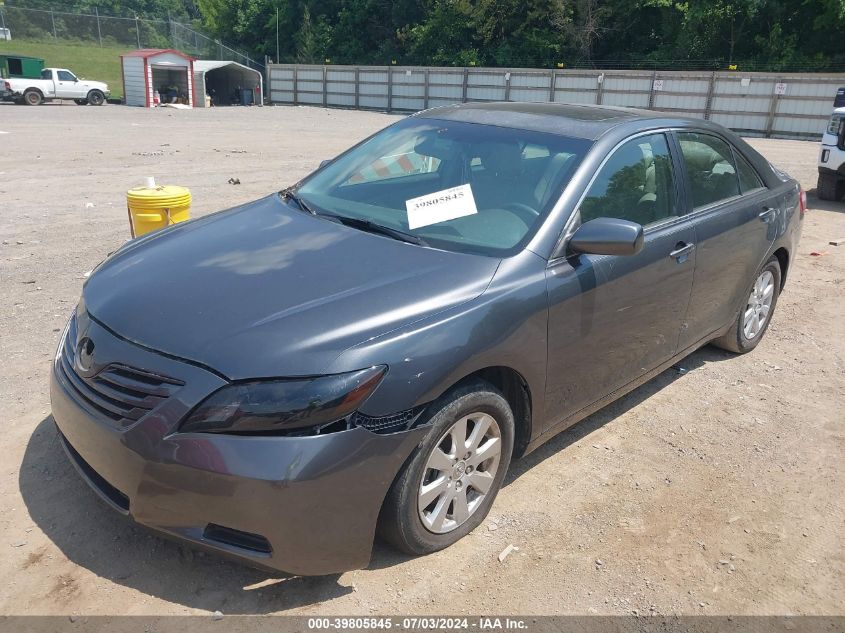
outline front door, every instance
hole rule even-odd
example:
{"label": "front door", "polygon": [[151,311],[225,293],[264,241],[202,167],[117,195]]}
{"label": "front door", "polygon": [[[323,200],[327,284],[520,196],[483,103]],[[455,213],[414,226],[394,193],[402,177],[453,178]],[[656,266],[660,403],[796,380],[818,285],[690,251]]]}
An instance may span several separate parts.
{"label": "front door", "polygon": [[56,71],[55,83],[56,97],[65,99],[78,98],[82,98],[86,95],[82,95],[78,85],[77,79],[71,72],[63,70]]}
{"label": "front door", "polygon": [[690,298],[696,254],[694,229],[681,215],[679,190],[666,135],[661,132],[636,137],[617,148],[597,174],[579,207],[581,223],[599,217],[623,218],[644,225],[644,247],[638,254],[630,256],[581,255],[552,261],[546,272],[549,301],[548,365],[546,397],[546,418],[551,426],[611,393],[671,358],[677,350],[679,336]]}

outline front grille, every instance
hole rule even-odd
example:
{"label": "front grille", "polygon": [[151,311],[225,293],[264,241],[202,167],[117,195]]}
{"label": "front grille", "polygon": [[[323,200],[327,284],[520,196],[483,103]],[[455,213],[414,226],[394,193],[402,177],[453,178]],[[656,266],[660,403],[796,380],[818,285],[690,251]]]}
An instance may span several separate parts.
{"label": "front grille", "polygon": [[58,372],[67,390],[79,404],[98,416],[108,419],[120,426],[129,426],[158,406],[173,394],[179,387],[184,386],[183,382],[119,364],[111,364],[91,378],[82,377],[74,370],[74,357],[75,351],[69,336],[64,345],[59,361]]}

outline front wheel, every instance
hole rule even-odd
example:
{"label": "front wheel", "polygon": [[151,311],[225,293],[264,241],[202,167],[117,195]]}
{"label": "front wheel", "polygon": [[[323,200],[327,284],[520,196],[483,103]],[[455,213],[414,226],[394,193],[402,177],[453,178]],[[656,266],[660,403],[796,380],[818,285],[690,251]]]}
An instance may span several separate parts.
{"label": "front wheel", "polygon": [[782,271],[777,257],[771,257],[759,272],[750,290],[749,296],[729,332],[712,343],[718,347],[736,353],[746,353],[754,349],[760,342],[768,327],[778,299],[781,286]]}
{"label": "front wheel", "polygon": [[843,179],[834,174],[829,174],[819,174],[817,185],[817,193],[819,200],[836,201],[842,196],[843,188]]}
{"label": "front wheel", "polygon": [[432,405],[430,433],[412,455],[390,488],[384,503],[379,523],[379,535],[407,554],[422,555],[442,549],[458,541],[481,523],[490,510],[509,466],[514,438],[514,416],[504,396],[490,384],[479,380],[454,389]]}
{"label": "front wheel", "polygon": [[74,101],[76,104],[81,106],[88,105],[88,100],[86,99],[74,99]]}
{"label": "front wheel", "polygon": [[102,105],[105,101],[105,95],[101,91],[97,90],[91,90],[88,94],[87,101],[90,105],[97,106]]}

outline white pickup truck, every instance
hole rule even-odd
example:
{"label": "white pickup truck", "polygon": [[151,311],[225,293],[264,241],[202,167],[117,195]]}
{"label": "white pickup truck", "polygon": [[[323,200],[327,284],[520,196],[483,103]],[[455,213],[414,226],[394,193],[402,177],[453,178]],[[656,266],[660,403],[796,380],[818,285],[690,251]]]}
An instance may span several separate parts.
{"label": "white pickup truck", "polygon": [[823,135],[818,164],[818,177],[817,194],[820,199],[835,201],[845,196],[845,107],[838,107],[834,111],[826,129]]}
{"label": "white pickup truck", "polygon": [[106,83],[79,79],[69,70],[61,68],[43,68],[40,79],[14,78],[0,79],[5,84],[1,86],[4,100],[31,105],[39,105],[47,101],[59,99],[75,101],[78,105],[103,105],[110,93]]}

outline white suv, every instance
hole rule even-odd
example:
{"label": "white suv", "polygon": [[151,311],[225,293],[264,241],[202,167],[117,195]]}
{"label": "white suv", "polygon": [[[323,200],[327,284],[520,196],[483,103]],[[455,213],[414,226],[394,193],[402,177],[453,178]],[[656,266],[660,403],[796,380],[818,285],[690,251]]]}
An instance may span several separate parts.
{"label": "white suv", "polygon": [[835,109],[823,136],[818,166],[819,172],[817,190],[818,197],[823,200],[839,200],[845,193],[845,107],[840,107]]}

